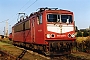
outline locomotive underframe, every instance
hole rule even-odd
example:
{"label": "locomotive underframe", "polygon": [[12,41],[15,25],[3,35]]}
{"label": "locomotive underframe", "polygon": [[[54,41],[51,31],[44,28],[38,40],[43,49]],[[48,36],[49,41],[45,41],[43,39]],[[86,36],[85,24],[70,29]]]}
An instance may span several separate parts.
{"label": "locomotive underframe", "polygon": [[47,41],[50,43],[47,45],[47,48],[48,52],[47,50],[46,55],[61,55],[70,54],[71,53],[72,45],[73,47],[73,42],[71,41]]}
{"label": "locomotive underframe", "polygon": [[13,44],[16,45],[26,48],[34,50],[38,50],[42,52],[43,53],[48,56],[53,55],[61,55],[70,54],[71,52],[73,42],[71,41],[46,41],[49,43],[47,45],[39,44],[32,43],[34,44],[31,43],[19,42],[14,41]]}

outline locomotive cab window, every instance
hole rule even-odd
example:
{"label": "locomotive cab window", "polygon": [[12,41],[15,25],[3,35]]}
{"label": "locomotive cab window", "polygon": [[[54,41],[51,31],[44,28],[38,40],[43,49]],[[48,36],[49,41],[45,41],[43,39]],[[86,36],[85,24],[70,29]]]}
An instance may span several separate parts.
{"label": "locomotive cab window", "polygon": [[60,20],[60,15],[56,14],[48,14],[47,17],[47,21],[50,22],[59,22]]}
{"label": "locomotive cab window", "polygon": [[68,24],[72,23],[72,16],[70,15],[61,15],[61,19],[62,23],[70,23]]}
{"label": "locomotive cab window", "polygon": [[57,22],[57,15],[55,14],[48,14],[47,17],[47,21],[50,22]]}
{"label": "locomotive cab window", "polygon": [[38,24],[42,24],[42,15],[38,15],[40,16],[37,16],[37,22]]}
{"label": "locomotive cab window", "polygon": [[54,14],[48,14],[47,17],[47,21],[50,22],[55,22],[66,23],[70,23],[68,24],[72,23],[72,16],[70,15],[66,15]]}

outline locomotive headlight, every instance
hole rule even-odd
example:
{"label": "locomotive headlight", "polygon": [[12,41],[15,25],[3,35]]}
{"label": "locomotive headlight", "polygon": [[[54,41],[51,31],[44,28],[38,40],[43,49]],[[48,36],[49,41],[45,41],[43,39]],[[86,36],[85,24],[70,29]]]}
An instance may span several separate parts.
{"label": "locomotive headlight", "polygon": [[47,34],[47,38],[50,38],[52,36],[49,34]]}
{"label": "locomotive headlight", "polygon": [[70,36],[74,38],[76,36],[73,34]]}

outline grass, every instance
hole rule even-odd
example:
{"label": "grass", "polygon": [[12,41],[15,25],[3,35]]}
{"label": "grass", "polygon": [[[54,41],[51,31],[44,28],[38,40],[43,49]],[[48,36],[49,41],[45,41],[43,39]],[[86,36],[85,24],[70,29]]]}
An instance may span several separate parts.
{"label": "grass", "polygon": [[[3,42],[0,42],[0,48],[2,51],[6,51],[10,54],[16,57],[17,57],[21,54],[23,50],[19,49],[11,44],[6,43],[10,41],[6,40],[3,40]],[[33,54],[26,52],[23,58],[21,59],[26,60],[49,60],[38,55]]]}
{"label": "grass", "polygon": [[8,38],[4,38],[0,40],[0,41],[11,44],[14,42],[12,40],[11,42]]}
{"label": "grass", "polygon": [[21,52],[22,51],[18,49],[14,46],[13,45],[1,42],[0,41],[0,46],[1,50],[6,51],[11,54],[15,56],[18,56]]}
{"label": "grass", "polygon": [[83,41],[90,41],[90,36],[86,37],[76,37],[76,41],[79,43],[81,43]]}
{"label": "grass", "polygon": [[77,37],[76,40],[76,42],[81,43],[83,42],[81,41],[86,41],[87,39],[87,37]]}

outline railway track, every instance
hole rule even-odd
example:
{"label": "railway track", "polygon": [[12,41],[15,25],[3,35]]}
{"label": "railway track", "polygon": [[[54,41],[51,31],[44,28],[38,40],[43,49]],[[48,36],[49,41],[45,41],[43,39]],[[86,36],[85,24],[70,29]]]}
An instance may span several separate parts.
{"label": "railway track", "polygon": [[[22,58],[24,55],[26,52],[32,54],[32,55],[36,55],[46,59],[49,60],[50,60],[50,57],[47,57],[43,55],[43,54],[36,51],[37,50],[34,51],[23,48],[16,46],[17,48],[22,50],[22,52],[18,57]],[[22,57],[20,57],[21,55]],[[22,55],[23,55],[23,56],[22,56]]]}
{"label": "railway track", "polygon": [[[32,56],[35,56],[36,58],[34,60],[36,59],[36,60],[40,60],[41,59],[42,60],[42,58],[45,58],[43,60],[90,60],[90,59],[81,58],[81,57],[73,56],[73,54],[70,55],[58,56],[58,57],[55,57],[55,56],[50,56],[50,57],[47,57],[41,54],[33,51],[35,51],[28,50],[24,48],[21,48],[16,46],[13,46],[11,48],[16,47],[18,49],[21,50],[21,51],[16,58],[15,56],[11,55],[5,51],[0,51],[0,58],[1,58],[1,60],[5,60],[6,59],[6,60],[10,60],[11,59],[11,60],[13,59],[13,60],[19,60],[22,59],[24,56],[27,56],[25,55],[27,53],[31,54]],[[43,57],[39,59],[36,56]],[[3,45],[5,47],[6,45]],[[8,45],[7,45],[8,46]],[[9,47],[10,47],[10,46]],[[27,55],[28,56],[28,55]],[[3,57],[2,57],[3,56]],[[4,57],[4,58],[3,57]],[[30,57],[29,57],[30,58]],[[24,59],[23,59],[24,60]],[[30,59],[29,60],[30,60]]]}
{"label": "railway track", "polygon": [[[2,51],[0,55],[1,57],[1,59],[0,60],[49,60],[51,59],[47,58],[44,56],[35,52],[28,50],[26,50],[26,49],[15,46],[11,45],[13,44],[3,43],[5,42],[0,42],[0,51]],[[24,53],[24,54],[23,55],[23,53]],[[5,56],[5,57],[4,58],[4,56]]]}
{"label": "railway track", "polygon": [[[51,56],[47,57],[43,55],[42,54],[35,51],[35,52],[28,50],[27,51],[27,52],[33,54],[38,55],[49,60],[89,60],[89,59],[78,57],[80,56],[74,56],[73,54],[60,56],[56,57],[57,56]],[[26,49],[18,47],[20,49],[26,50]]]}
{"label": "railway track", "polygon": [[16,57],[12,55],[11,55],[8,53],[4,51],[1,51],[0,49],[0,60],[16,60]]}
{"label": "railway track", "polygon": [[59,56],[61,57],[55,57],[50,59],[53,60],[87,60],[82,58],[70,56]]}

